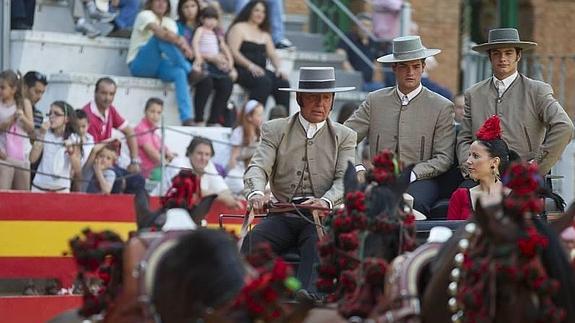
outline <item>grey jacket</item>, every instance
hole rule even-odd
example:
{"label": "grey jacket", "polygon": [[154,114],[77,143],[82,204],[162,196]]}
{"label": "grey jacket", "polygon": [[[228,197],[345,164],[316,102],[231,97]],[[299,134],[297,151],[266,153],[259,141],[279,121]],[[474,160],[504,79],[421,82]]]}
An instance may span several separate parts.
{"label": "grey jacket", "polygon": [[308,164],[311,181],[315,197],[328,199],[335,206],[343,202],[343,176],[349,162],[354,162],[356,141],[356,134],[351,130],[339,124],[326,120],[326,124],[311,139],[307,139],[305,129],[298,120],[299,112],[291,117],[267,121],[262,127],[262,140],[244,174],[244,182],[246,190],[246,196],[255,191],[264,191],[266,185],[269,180],[273,195],[281,202],[291,201],[302,178],[305,165]]}
{"label": "grey jacket", "polygon": [[496,114],[500,116],[502,129],[502,137],[511,149],[518,153],[523,160],[535,160],[539,165],[541,173],[545,174],[554,166],[573,136],[573,123],[558,101],[554,98],[551,86],[543,82],[531,79],[520,73],[499,99],[492,77],[474,85],[465,92],[465,111],[457,141],[457,153],[460,164],[465,163],[469,154],[469,147],[476,138],[475,134],[487,118]]}
{"label": "grey jacket", "polygon": [[357,132],[358,143],[367,136],[369,140],[370,150],[370,156],[374,156],[383,149],[388,149],[397,153],[399,157],[406,165],[415,164],[413,171],[418,179],[433,178],[447,171],[453,165],[455,146],[455,135],[452,116],[453,104],[448,100],[424,87],[420,93],[410,101],[408,105],[401,107],[401,101],[394,86],[370,93],[365,100],[350,118],[344,124]]}

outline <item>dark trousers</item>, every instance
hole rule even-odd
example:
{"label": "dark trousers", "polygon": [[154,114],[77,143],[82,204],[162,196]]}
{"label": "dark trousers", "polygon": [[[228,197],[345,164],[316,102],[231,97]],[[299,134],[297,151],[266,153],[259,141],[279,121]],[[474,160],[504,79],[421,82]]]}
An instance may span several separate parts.
{"label": "dark trousers", "polygon": [[302,284],[302,288],[310,292],[316,292],[316,288],[315,283],[317,279],[317,275],[316,264],[319,263],[319,256],[316,245],[318,238],[316,228],[310,216],[306,217],[313,223],[311,223],[300,217],[294,217],[293,215],[276,214],[268,216],[264,219],[250,231],[244,240],[241,249],[242,254],[249,254],[250,250],[259,243],[264,242],[269,242],[273,250],[276,254],[280,255],[295,247],[299,250],[301,260],[297,272],[297,277]]}
{"label": "dark trousers", "polygon": [[411,183],[408,187],[407,191],[414,199],[414,203],[413,208],[416,210],[421,212],[425,215],[429,215],[431,209],[436,201],[438,200],[440,192],[440,187],[439,183],[436,178],[431,178],[433,179],[418,180]]}
{"label": "dark trousers", "polygon": [[290,93],[291,92],[279,91],[278,88],[289,88],[289,82],[278,77],[271,71],[267,70],[264,76],[256,78],[246,69],[240,66],[236,66],[238,73],[238,78],[237,83],[239,84],[248,91],[250,99],[256,100],[260,102],[265,106],[267,99],[272,94],[277,105],[282,105],[289,109]]}
{"label": "dark trousers", "polygon": [[33,25],[34,21],[35,9],[36,0],[11,0],[11,29],[31,29]]}
{"label": "dark trousers", "polygon": [[210,76],[205,78],[196,85],[194,98],[195,116],[195,121],[200,122],[204,121],[204,112],[207,101],[211,93],[214,92],[214,94],[211,107],[210,116],[207,122],[211,124],[219,123],[223,126],[230,127],[232,126],[227,113],[226,114],[227,104],[233,89],[233,81],[228,76],[216,77],[212,77]]}

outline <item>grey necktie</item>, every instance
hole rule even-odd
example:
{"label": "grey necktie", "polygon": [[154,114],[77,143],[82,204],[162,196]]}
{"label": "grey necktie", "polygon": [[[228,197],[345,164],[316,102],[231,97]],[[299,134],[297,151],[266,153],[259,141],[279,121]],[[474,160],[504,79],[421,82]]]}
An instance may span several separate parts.
{"label": "grey necktie", "polygon": [[495,83],[498,92],[498,96],[501,97],[505,91],[505,86],[502,80],[496,80]]}

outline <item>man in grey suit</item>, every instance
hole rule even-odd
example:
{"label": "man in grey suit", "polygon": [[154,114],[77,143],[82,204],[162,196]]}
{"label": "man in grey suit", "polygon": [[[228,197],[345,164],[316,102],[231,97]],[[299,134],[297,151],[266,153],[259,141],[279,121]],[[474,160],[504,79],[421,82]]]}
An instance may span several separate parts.
{"label": "man in grey suit", "polygon": [[[272,120],[262,124],[262,139],[244,174],[244,182],[249,206],[259,213],[264,213],[264,205],[270,200],[263,194],[268,181],[274,197],[280,202],[286,202],[330,208],[343,203],[343,178],[348,162],[353,162],[355,157],[356,135],[354,131],[329,119],[329,114],[332,109],[336,92],[353,90],[353,87],[335,87],[335,73],[332,67],[302,67],[300,71],[300,78],[298,88],[284,88],[279,90],[296,92],[300,112],[290,117]],[[258,243],[266,241],[270,243],[275,253],[280,254],[294,247],[298,247],[301,259],[296,276],[308,292],[314,293],[317,274],[314,266],[319,260],[316,244],[318,239],[316,226],[308,211],[300,215],[296,211],[277,214],[271,214],[253,229],[243,241],[242,253],[249,253],[250,249]]]}
{"label": "man in grey suit", "polygon": [[455,136],[452,113],[453,109],[452,102],[421,85],[421,78],[425,64],[425,58],[438,54],[440,49],[428,49],[423,46],[419,36],[406,36],[393,39],[393,53],[379,58],[378,62],[391,64],[396,78],[397,86],[385,88],[370,93],[358,109],[344,124],[357,132],[358,142],[367,137],[369,141],[370,153],[372,157],[384,149],[393,150],[406,165],[415,165],[411,175],[411,181],[407,192],[414,197],[414,209],[428,215],[431,208],[440,196],[440,185],[437,178],[451,167],[454,159],[455,143]]}
{"label": "man in grey suit", "polygon": [[538,163],[541,174],[547,174],[560,157],[573,135],[573,123],[560,104],[553,96],[553,91],[550,85],[543,82],[531,79],[519,73],[517,69],[523,50],[531,49],[537,45],[533,42],[521,41],[517,30],[513,28],[503,28],[490,30],[488,42],[471,48],[478,52],[486,52],[489,56],[494,76],[474,85],[465,92],[465,111],[457,141],[457,151],[459,162],[463,169],[469,154],[469,147],[475,139],[475,134],[487,118],[496,114],[501,118],[502,137],[511,149],[518,153],[521,159]]}

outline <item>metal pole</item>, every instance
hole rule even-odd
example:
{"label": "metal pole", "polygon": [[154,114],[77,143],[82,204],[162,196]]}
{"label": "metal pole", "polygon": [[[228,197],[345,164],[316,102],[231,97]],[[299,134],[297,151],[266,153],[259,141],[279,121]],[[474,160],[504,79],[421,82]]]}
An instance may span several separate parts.
{"label": "metal pole", "polygon": [[7,0],[3,0],[0,6],[0,47],[1,45],[0,54],[0,70],[4,70],[9,68],[10,62],[9,58],[10,50],[10,19],[11,5],[11,1]]}
{"label": "metal pole", "polygon": [[401,9],[400,28],[400,36],[404,36],[409,35],[410,30],[411,26],[411,5],[408,1],[404,2]]}

